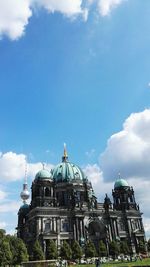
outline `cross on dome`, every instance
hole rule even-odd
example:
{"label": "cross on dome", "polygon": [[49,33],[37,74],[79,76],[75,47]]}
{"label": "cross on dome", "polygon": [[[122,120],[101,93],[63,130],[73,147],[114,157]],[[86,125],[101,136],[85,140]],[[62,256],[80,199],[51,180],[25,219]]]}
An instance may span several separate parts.
{"label": "cross on dome", "polygon": [[68,156],[66,147],[66,143],[64,143],[64,153],[62,159],[63,163],[64,162],[68,160]]}

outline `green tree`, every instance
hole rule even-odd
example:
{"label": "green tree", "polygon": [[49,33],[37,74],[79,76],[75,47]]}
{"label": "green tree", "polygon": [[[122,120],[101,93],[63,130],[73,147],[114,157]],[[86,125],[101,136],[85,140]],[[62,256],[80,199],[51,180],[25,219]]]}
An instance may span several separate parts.
{"label": "green tree", "polygon": [[83,254],[82,250],[78,242],[76,241],[74,241],[72,245],[72,258],[75,259],[81,259]]}
{"label": "green tree", "polygon": [[95,246],[94,245],[92,241],[90,240],[86,243],[85,248],[85,256],[88,257],[95,257],[97,253],[96,252]]}
{"label": "green tree", "polygon": [[38,240],[36,240],[33,246],[32,250],[32,254],[31,259],[34,260],[44,260],[44,254],[41,246]]}
{"label": "green tree", "polygon": [[4,229],[0,229],[0,239],[4,238],[6,234],[6,231]]}
{"label": "green tree", "polygon": [[100,239],[99,246],[98,253],[100,257],[103,257],[107,255],[107,251],[105,243],[101,240]]}
{"label": "green tree", "polygon": [[138,252],[145,253],[146,252],[146,248],[144,242],[143,241],[139,241],[138,250]]}
{"label": "green tree", "polygon": [[46,247],[46,259],[57,259],[58,256],[57,249],[55,242],[52,240],[47,240]]}
{"label": "green tree", "polygon": [[109,250],[110,256],[111,254],[114,258],[119,255],[120,250],[119,246],[117,242],[113,240],[114,241],[110,242],[109,246]]}
{"label": "green tree", "polygon": [[60,255],[63,259],[67,259],[68,260],[72,258],[72,251],[70,245],[65,241],[64,240],[63,244],[60,249]]}
{"label": "green tree", "polygon": [[25,262],[28,261],[29,257],[27,250],[27,249],[24,243],[21,239],[14,236],[10,236],[9,239],[10,246],[12,254],[12,264],[14,265],[21,264],[21,262]]}
{"label": "green tree", "polygon": [[0,261],[1,265],[0,266],[5,266],[11,264],[12,258],[12,254],[10,248],[9,242],[3,238],[0,243]]}
{"label": "green tree", "polygon": [[129,247],[126,241],[121,241],[120,244],[120,253],[127,254],[129,254],[130,250],[129,251]]}

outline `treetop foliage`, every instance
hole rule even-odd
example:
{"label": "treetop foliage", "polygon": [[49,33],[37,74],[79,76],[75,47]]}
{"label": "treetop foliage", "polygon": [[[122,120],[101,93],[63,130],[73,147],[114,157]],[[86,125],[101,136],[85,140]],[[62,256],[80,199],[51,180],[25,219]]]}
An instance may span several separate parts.
{"label": "treetop foliage", "polygon": [[28,255],[27,249],[23,241],[15,236],[7,235],[6,234],[5,230],[1,229],[0,230],[0,260],[1,266],[12,265],[17,265],[24,261],[28,261],[29,256]]}
{"label": "treetop foliage", "polygon": [[72,251],[70,245],[69,246],[68,242],[64,241],[60,249],[60,256],[64,259],[70,260],[72,257]]}

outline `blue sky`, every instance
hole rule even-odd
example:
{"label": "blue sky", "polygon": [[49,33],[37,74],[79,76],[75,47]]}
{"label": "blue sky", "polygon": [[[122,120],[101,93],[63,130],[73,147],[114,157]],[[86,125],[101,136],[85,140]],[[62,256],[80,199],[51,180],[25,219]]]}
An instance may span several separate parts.
{"label": "blue sky", "polygon": [[102,200],[106,192],[111,193],[111,189],[118,173],[121,172],[123,177],[128,180],[131,185],[135,185],[135,192],[144,212],[146,229],[148,236],[150,231],[149,222],[149,212],[144,205],[150,200],[143,190],[143,184],[149,187],[149,167],[150,161],[149,156],[150,148],[148,135],[149,131],[150,115],[149,105],[150,101],[150,35],[149,31],[150,19],[150,4],[149,0],[142,1],[138,0],[73,0],[61,1],[41,0],[23,1],[24,9],[14,0],[12,9],[8,0],[5,5],[0,4],[0,123],[0,149],[1,153],[0,162],[0,226],[6,228],[10,233],[15,228],[17,221],[16,213],[20,203],[19,195],[21,190],[25,169],[26,160],[29,166],[28,179],[30,185],[37,170],[43,166],[39,162],[46,162],[49,168],[61,160],[63,149],[63,143],[66,142],[70,161],[74,162],[81,166],[92,181],[99,199]]}

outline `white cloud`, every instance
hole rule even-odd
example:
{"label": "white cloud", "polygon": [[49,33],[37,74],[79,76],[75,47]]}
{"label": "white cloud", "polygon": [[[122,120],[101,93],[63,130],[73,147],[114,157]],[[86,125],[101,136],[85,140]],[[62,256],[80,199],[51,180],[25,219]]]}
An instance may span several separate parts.
{"label": "white cloud", "polygon": [[6,197],[8,194],[5,192],[1,190],[0,191],[0,201],[3,201]]}
{"label": "white cloud", "polygon": [[16,237],[17,232],[18,231],[14,229],[10,229],[6,231],[6,234],[13,235],[15,235]]}
{"label": "white cloud", "polygon": [[2,229],[6,228],[7,224],[6,222],[0,222],[0,229]]}
{"label": "white cloud", "polygon": [[63,14],[68,17],[74,17],[78,15],[83,15],[84,17],[87,12],[87,10],[83,8],[82,7],[82,0],[47,0],[31,0],[32,5],[36,5],[36,6],[45,8],[48,12],[52,13],[57,12],[59,12]]}
{"label": "white cloud", "polygon": [[87,21],[88,12],[87,8],[83,8],[82,5],[82,0],[28,0],[24,0],[20,1],[16,0],[0,0],[0,37],[7,36],[12,40],[15,40],[21,37],[24,33],[30,17],[32,16],[34,7],[38,7],[39,9],[43,8],[45,9],[50,13],[59,12],[66,16],[71,18],[75,18],[76,16],[81,15],[85,21],[86,19]]}
{"label": "white cloud", "polygon": [[144,227],[146,234],[147,239],[149,239],[150,237],[150,218],[146,218],[143,216]]}
{"label": "white cloud", "polygon": [[123,125],[123,130],[111,136],[107,142],[107,146],[104,152],[100,157],[100,163],[103,173],[105,181],[114,180],[117,176],[119,171],[124,178],[131,178],[135,177],[139,179],[141,178],[145,180],[149,180],[150,168],[150,109],[147,109],[142,112],[132,114],[128,117]]}
{"label": "white cloud", "polygon": [[103,176],[102,172],[97,164],[94,164],[92,165],[89,164],[83,168],[84,173],[87,175],[89,181],[91,181],[94,191],[96,194],[96,195],[100,201],[103,201],[105,196],[105,193],[108,193],[109,196],[113,187],[113,183],[112,182],[106,183],[103,180]]}
{"label": "white cloud", "polygon": [[[39,163],[27,163],[26,156],[25,154],[17,154],[13,152],[9,152],[5,153],[0,153],[0,181],[3,182],[10,182],[20,180],[25,176],[25,169],[27,164],[27,176],[31,178],[35,177],[36,173],[40,170],[42,169],[42,163],[38,162]],[[45,168],[51,170],[51,168],[54,167],[50,164],[45,164]],[[2,194],[0,190],[0,192],[0,197]]]}
{"label": "white cloud", "polygon": [[104,152],[100,157],[100,162],[101,170],[103,178],[101,182],[106,183],[114,180],[118,177],[118,173],[121,172],[122,178],[127,179],[130,186],[133,186],[135,193],[136,202],[140,205],[140,209],[144,214],[144,224],[147,237],[150,237],[150,229],[149,225],[150,217],[150,213],[149,209],[150,203],[149,193],[150,183],[150,109],[146,109],[143,111],[138,113],[134,113],[129,116],[125,121],[123,125],[123,129],[119,132],[113,135],[108,139],[107,146]]}
{"label": "white cloud", "polygon": [[93,4],[97,4],[95,5],[98,6],[99,12],[101,16],[105,16],[109,14],[112,8],[122,3],[125,0],[24,0],[20,1],[16,0],[0,0],[0,37],[6,36],[10,38],[11,40],[15,40],[21,37],[25,33],[25,29],[29,22],[29,18],[34,14],[33,10],[38,10],[45,9],[48,13],[52,14],[53,13],[58,12],[69,18],[74,19],[78,17],[82,17],[85,22],[88,17],[88,15],[92,8]]}
{"label": "white cloud", "polygon": [[10,216],[10,213],[15,213],[13,212],[17,213],[21,205],[21,202],[15,201],[8,201],[10,202],[6,202],[0,205],[0,213],[9,213]]}
{"label": "white cloud", "polygon": [[17,39],[23,35],[25,30],[25,28],[31,15],[32,15],[32,12],[29,5],[29,0],[20,0],[22,1],[14,0],[4,0],[6,1],[0,0],[0,34],[1,38],[3,35],[9,36],[8,37],[13,40]]}
{"label": "white cloud", "polygon": [[95,149],[91,149],[90,151],[86,151],[85,153],[88,158],[92,158],[95,154]]}
{"label": "white cloud", "polygon": [[106,16],[110,14],[111,10],[119,5],[124,1],[126,0],[99,0],[98,4],[99,10],[101,16]]}
{"label": "white cloud", "polygon": [[26,157],[24,154],[17,154],[12,152],[8,152],[3,154],[1,152],[0,157],[0,180],[3,181],[13,181],[21,179],[23,176],[23,172],[25,175]]}

